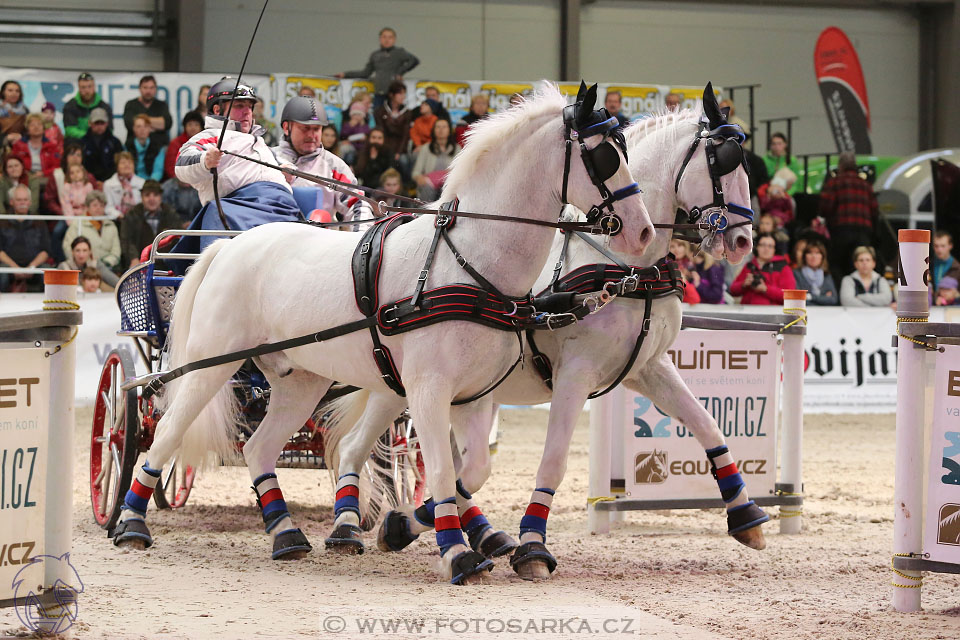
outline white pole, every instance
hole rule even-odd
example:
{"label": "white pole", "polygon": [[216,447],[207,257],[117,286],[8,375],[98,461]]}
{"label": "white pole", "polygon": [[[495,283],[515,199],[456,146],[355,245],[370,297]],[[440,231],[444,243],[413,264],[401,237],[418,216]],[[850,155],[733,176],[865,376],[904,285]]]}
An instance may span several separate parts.
{"label": "white pole", "polygon": [[[921,552],[922,523],[923,519],[922,484],[925,475],[923,467],[924,371],[925,351],[906,339],[898,336],[898,347],[895,480],[894,501],[895,508],[893,554],[912,554]],[[897,306],[897,318],[927,318],[929,314],[928,291],[924,276],[929,255],[930,232],[926,230],[906,229],[898,232],[901,268]],[[908,612],[919,611],[921,607],[921,589],[893,586],[893,606],[897,611]],[[892,574],[894,585],[913,585],[914,581]],[[906,575],[919,578],[920,572],[903,571]]]}
{"label": "white pole", "polygon": [[[804,335],[787,333],[783,337],[782,436],[781,453],[781,483],[793,485],[792,493],[802,494],[803,387],[804,365]],[[780,534],[797,534],[801,532],[802,524],[802,505],[780,508]],[[806,290],[784,290],[783,312],[788,315],[804,316],[806,312]]]}
{"label": "white pole", "polygon": [[[613,401],[618,396],[616,388],[611,393],[590,401],[589,474],[589,485],[588,494],[590,498],[610,496],[612,439],[611,436],[611,423],[613,415]],[[588,529],[591,534],[608,534],[610,530],[610,511],[597,511],[595,503],[588,503]]]}
{"label": "white pole", "polygon": [[[76,341],[72,340],[51,357],[47,470],[46,475],[45,554],[57,556],[70,552],[72,547],[73,477],[73,453],[75,422],[74,403],[76,356]],[[44,310],[62,310],[76,307],[79,271],[45,270]],[[59,578],[69,585],[75,582],[67,563],[45,562],[44,588],[50,588]],[[55,349],[57,345],[50,345],[49,350]]]}

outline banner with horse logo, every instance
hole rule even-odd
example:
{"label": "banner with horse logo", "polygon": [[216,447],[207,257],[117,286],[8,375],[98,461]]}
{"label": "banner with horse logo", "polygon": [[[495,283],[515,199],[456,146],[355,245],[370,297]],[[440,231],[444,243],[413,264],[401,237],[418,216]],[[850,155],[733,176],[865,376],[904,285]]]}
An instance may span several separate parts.
{"label": "banner with horse logo", "polygon": [[[691,391],[718,423],[751,496],[772,495],[775,488],[777,459],[776,454],[781,358],[780,341],[775,333],[751,331],[699,331],[683,330],[668,353]],[[627,392],[625,398],[623,433],[623,470],[625,495],[635,500],[653,500],[720,498],[703,448],[684,425],[670,417],[647,397]]]}
{"label": "banner with horse logo", "polygon": [[935,354],[933,414],[930,448],[926,515],[923,550],[928,553],[930,560],[954,563],[960,563],[960,345],[941,345],[943,351]]}

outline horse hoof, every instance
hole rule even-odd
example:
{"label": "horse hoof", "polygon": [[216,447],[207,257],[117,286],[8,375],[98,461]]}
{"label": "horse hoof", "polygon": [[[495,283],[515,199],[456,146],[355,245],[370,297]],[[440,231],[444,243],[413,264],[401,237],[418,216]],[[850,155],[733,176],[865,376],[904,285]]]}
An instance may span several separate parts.
{"label": "horse hoof", "polygon": [[498,531],[487,536],[480,544],[477,550],[488,558],[494,558],[506,555],[514,551],[520,545],[510,536],[502,531]]}
{"label": "horse hoof", "polygon": [[494,565],[492,561],[486,558],[482,554],[471,550],[462,552],[455,556],[451,562],[451,584],[458,585],[481,584],[484,580],[485,574],[492,571]]}
{"label": "horse hoof", "polygon": [[532,541],[520,545],[516,550],[510,560],[511,566],[523,580],[541,580],[548,579],[556,567],[556,559],[552,556],[543,543]]}
{"label": "horse hoof", "polygon": [[766,548],[766,541],[760,524],[749,529],[733,534],[734,539],[743,544],[753,549],[762,550]]}
{"label": "horse hoof", "polygon": [[137,518],[131,518],[129,519],[120,521],[114,529],[109,532],[108,537],[112,538],[115,546],[140,551],[150,548],[153,543],[149,530],[143,519]]}
{"label": "horse hoof", "polygon": [[113,543],[118,547],[124,549],[130,549],[136,551],[142,551],[148,548],[147,544],[144,540],[135,538],[126,538]]}
{"label": "horse hoof", "polygon": [[395,552],[403,549],[419,537],[411,533],[408,518],[404,513],[392,509],[385,517],[378,532],[377,541],[378,549],[385,552]]}
{"label": "horse hoof", "polygon": [[325,543],[326,549],[344,555],[359,555],[364,553],[365,547],[362,538],[362,532],[359,526],[343,523],[335,528],[330,537],[326,538]]}
{"label": "horse hoof", "polygon": [[276,535],[273,545],[273,551],[271,556],[273,560],[297,560],[303,558],[306,554],[312,550],[312,546],[306,538],[300,529],[290,529],[281,532]]}

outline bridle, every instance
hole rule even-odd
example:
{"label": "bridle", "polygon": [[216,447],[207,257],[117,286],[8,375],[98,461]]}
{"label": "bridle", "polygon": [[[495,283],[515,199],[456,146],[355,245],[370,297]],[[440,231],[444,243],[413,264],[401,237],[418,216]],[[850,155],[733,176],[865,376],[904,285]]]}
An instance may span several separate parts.
{"label": "bridle", "polygon": [[[724,123],[713,129],[708,129],[708,122],[702,121],[682,163],[675,179],[675,194],[679,195],[679,186],[685,170],[699,145],[703,141],[709,174],[712,184],[712,202],[704,205],[686,208],[680,207],[677,211],[677,220],[686,217],[687,224],[662,225],[656,226],[678,229],[695,229],[708,231],[711,237],[741,226],[752,225],[754,216],[752,208],[726,202],[720,178],[743,166],[749,173],[742,147],[745,137],[739,125]],[[743,221],[731,224],[727,216],[728,212],[744,217]]]}
{"label": "bridle", "polygon": [[[614,203],[641,192],[639,185],[635,182],[611,193],[605,184],[620,168],[620,156],[614,143],[619,147],[625,160],[627,156],[626,144],[622,132],[618,130],[619,121],[602,108],[583,116],[578,112],[583,105],[579,102],[563,108],[563,121],[565,129],[565,157],[561,196],[562,208],[568,204],[567,191],[573,145],[578,142],[582,161],[589,177],[600,193],[602,201],[592,206],[586,214],[587,222],[599,229],[602,234],[614,236],[622,231],[623,221],[615,212]],[[587,148],[584,139],[595,135],[604,135],[603,141],[592,149]],[[592,119],[597,121],[587,124],[584,119]]]}

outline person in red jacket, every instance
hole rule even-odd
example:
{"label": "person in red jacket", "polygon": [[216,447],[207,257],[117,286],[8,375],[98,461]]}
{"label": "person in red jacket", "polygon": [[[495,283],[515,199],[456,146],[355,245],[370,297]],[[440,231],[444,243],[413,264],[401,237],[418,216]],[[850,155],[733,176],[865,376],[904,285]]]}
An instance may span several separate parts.
{"label": "person in red jacket", "polygon": [[32,176],[49,178],[55,169],[60,165],[61,149],[56,142],[49,140],[45,134],[44,123],[41,114],[29,114],[26,118],[26,131],[22,139],[15,142],[12,147],[11,154],[20,157],[28,173]]}
{"label": "person in red jacket", "polygon": [[785,256],[776,255],[776,241],[772,233],[760,233],[753,247],[755,256],[746,264],[730,287],[730,293],[734,296],[742,296],[741,304],[772,305],[781,305],[783,301],[783,289],[796,289],[795,277]]}
{"label": "person in red jacket", "polygon": [[185,115],[182,121],[182,133],[171,141],[166,151],[164,163],[164,176],[167,178],[175,177],[175,165],[180,150],[183,145],[195,135],[204,129],[204,117],[197,111],[189,111]]}

